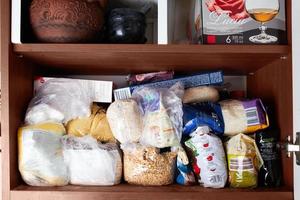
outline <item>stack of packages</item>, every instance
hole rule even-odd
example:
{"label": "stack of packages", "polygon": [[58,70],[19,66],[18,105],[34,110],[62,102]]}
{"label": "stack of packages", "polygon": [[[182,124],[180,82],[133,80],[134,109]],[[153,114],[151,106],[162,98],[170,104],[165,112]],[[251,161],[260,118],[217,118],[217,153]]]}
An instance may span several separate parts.
{"label": "stack of packages", "polygon": [[116,101],[108,108],[107,115],[110,126],[115,137],[121,144],[121,148],[124,154],[124,180],[132,184],[158,186],[172,184],[175,178],[176,168],[182,172],[177,177],[178,182],[185,181],[187,176],[189,183],[195,183],[195,178],[191,169],[188,165],[189,161],[187,154],[181,144],[183,124],[183,114],[182,99],[184,95],[184,88],[222,82],[223,78],[221,72],[202,74],[192,76],[173,79],[173,72],[161,72],[128,77],[129,81],[132,86],[128,88],[118,89],[114,91]]}
{"label": "stack of packages", "polygon": [[[86,81],[70,79],[52,79],[43,84],[36,92],[28,107],[25,119],[25,126],[19,128],[18,138],[19,150],[19,169],[24,181],[28,184],[34,186],[61,186],[69,184],[84,185],[114,185],[120,183],[122,176],[122,159],[120,150],[113,136],[106,117],[105,109],[92,102],[95,101],[104,101],[94,96],[95,87],[101,85],[90,81]],[[112,92],[112,82],[110,86]]]}
{"label": "stack of packages", "polygon": [[[140,138],[136,141],[128,141],[132,144],[122,144],[124,155],[124,172],[125,180],[131,183],[145,185],[163,185],[171,183],[172,175],[171,171],[177,168],[176,183],[183,185],[192,185],[197,182],[204,187],[221,188],[225,187],[228,182],[231,187],[242,188],[254,188],[260,183],[267,186],[280,186],[280,169],[275,167],[279,164],[279,156],[276,146],[276,137],[268,131],[255,132],[268,128],[269,120],[265,109],[260,99],[249,100],[242,98],[235,100],[221,99],[218,89],[221,88],[212,85],[223,83],[223,77],[220,76],[221,72],[209,73],[209,81],[205,84],[200,84],[195,77],[189,77],[187,81],[183,79],[174,79],[156,83],[156,78],[170,79],[170,73],[162,72],[158,74],[135,75],[128,78],[134,86],[113,91],[116,99],[129,98],[137,103],[142,121]],[[176,149],[177,155],[176,168],[174,163],[165,164],[164,173],[159,166],[156,166],[152,163],[164,163],[155,156],[159,153],[162,157],[166,152],[166,147],[171,147],[171,151]],[[169,174],[168,182],[159,182],[162,174]],[[181,83],[184,89],[184,94],[175,83]],[[155,170],[150,170],[149,166],[154,167]],[[179,128],[182,121],[183,129]],[[180,119],[183,111],[183,121]],[[137,148],[142,150],[137,154]],[[152,79],[151,83],[144,82]],[[120,117],[119,113],[113,114]],[[150,154],[147,148],[151,148]],[[150,157],[152,162],[147,161]],[[257,182],[260,176],[261,181]],[[153,180],[158,182],[151,182]]]}
{"label": "stack of packages", "polygon": [[[227,184],[227,176],[230,187],[239,188],[252,188],[257,187],[258,183],[268,186],[280,186],[280,171],[278,167],[279,161],[279,156],[276,146],[276,138],[270,134],[266,134],[266,131],[256,132],[269,127],[269,120],[265,109],[260,99],[248,100],[225,100],[219,101],[219,94],[218,90],[212,87],[196,87],[187,89],[183,98],[184,122],[183,134],[186,139],[183,142],[190,152],[193,171],[198,179],[198,182],[205,187],[222,188]],[[222,140],[224,144],[226,152],[223,147]],[[258,181],[259,174],[261,179]],[[249,134],[253,137],[245,135]]]}
{"label": "stack of packages", "polygon": [[[115,185],[121,182],[123,171],[125,181],[131,184],[150,186],[170,185],[175,181],[181,185],[193,185],[197,183],[205,187],[224,188],[228,182],[231,187],[247,188],[257,186],[260,175],[262,185],[275,186],[280,185],[280,171],[278,167],[279,157],[276,148],[276,138],[271,130],[261,131],[269,126],[268,116],[262,103],[259,99],[249,100],[220,100],[219,87],[224,81],[222,71],[207,73],[177,78],[173,78],[174,72],[163,72],[129,76],[129,87],[114,90],[115,101],[109,105],[107,111],[93,102],[110,103],[111,99],[105,97],[105,91],[112,95],[112,82],[108,90],[98,88],[88,82],[71,79],[49,79],[38,88],[34,97],[29,104],[25,118],[25,125],[19,129],[18,141],[19,147],[19,169],[24,180],[28,184],[34,186],[62,186],[68,184],[106,186]],[[255,133],[255,140],[245,134]]]}

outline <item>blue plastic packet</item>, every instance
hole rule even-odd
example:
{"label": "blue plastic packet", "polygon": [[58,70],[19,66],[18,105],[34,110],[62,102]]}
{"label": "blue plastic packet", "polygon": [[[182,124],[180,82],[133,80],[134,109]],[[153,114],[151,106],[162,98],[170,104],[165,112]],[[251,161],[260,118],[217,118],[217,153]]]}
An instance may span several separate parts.
{"label": "blue plastic packet", "polygon": [[188,105],[189,104],[184,104],[183,107],[184,114],[183,119],[184,128],[183,129],[183,133],[184,135],[188,135],[195,131],[199,126],[207,126],[214,132],[218,135],[220,136],[224,134],[224,123],[222,114],[221,107],[220,105],[215,103],[206,102],[204,103],[200,103]]}
{"label": "blue plastic packet", "polygon": [[184,165],[179,158],[178,160],[177,158],[177,164],[178,174],[176,180],[177,183],[181,185],[194,185],[196,182],[195,176],[192,169],[189,165]]}

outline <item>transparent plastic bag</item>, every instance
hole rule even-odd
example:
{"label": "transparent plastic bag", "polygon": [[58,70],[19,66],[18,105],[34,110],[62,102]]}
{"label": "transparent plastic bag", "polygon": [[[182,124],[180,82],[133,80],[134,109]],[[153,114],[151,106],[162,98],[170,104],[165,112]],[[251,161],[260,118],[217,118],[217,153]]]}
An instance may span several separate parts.
{"label": "transparent plastic bag", "polygon": [[143,124],[142,119],[141,110],[140,110],[136,101],[132,99],[128,99],[124,100],[118,100],[111,104],[108,109],[107,112],[107,117],[110,127],[115,138],[121,143],[127,143],[138,142],[141,136]]}
{"label": "transparent plastic bag", "polygon": [[25,124],[34,124],[51,121],[49,122],[65,123],[72,119],[75,119],[79,117],[86,117],[90,116],[91,112],[91,107],[92,101],[88,92],[79,82],[75,80],[65,79],[56,79],[54,80],[50,80],[40,87],[36,94],[29,104],[25,118]]}
{"label": "transparent plastic bag", "polygon": [[65,133],[65,129],[62,124],[50,123],[44,123],[31,126],[27,126],[19,128],[18,135],[19,159],[19,169],[23,179],[28,185],[35,186],[63,186],[68,184],[69,180],[67,169],[67,167],[64,162],[62,152],[61,138]]}
{"label": "transparent plastic bag", "polygon": [[140,144],[130,143],[120,145],[124,154],[124,177],[127,182],[131,184],[141,185],[148,186],[155,186],[168,185],[173,183],[174,179],[175,172],[176,166],[176,159],[177,153],[173,152],[169,152],[161,153],[159,149],[154,147],[145,147]]}
{"label": "transparent plastic bag", "polygon": [[154,147],[161,148],[176,146],[179,146],[181,141],[182,133],[183,120],[182,99],[184,92],[184,88],[181,83],[177,83],[169,89],[165,88],[158,89],[146,87],[139,89],[135,90],[133,94],[133,98],[137,100],[141,109],[143,112],[143,125],[144,125],[140,143],[144,145],[149,145]]}
{"label": "transparent plastic bag", "polygon": [[122,174],[122,163],[120,151],[117,145],[112,143],[102,144],[92,137],[90,136],[79,137],[69,136],[64,136],[62,140],[63,146],[63,154],[66,165],[67,163],[70,179],[70,183],[76,185],[86,185],[109,186],[119,184],[121,180]]}

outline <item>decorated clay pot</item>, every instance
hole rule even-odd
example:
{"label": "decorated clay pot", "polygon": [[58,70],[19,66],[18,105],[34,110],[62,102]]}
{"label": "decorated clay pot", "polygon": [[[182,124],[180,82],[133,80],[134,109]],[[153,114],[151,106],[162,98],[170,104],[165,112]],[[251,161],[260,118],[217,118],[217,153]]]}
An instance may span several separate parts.
{"label": "decorated clay pot", "polygon": [[101,31],[104,23],[104,10],[107,4],[107,0],[32,0],[30,8],[30,19],[33,31],[39,41],[53,43],[70,43],[91,42],[95,40]]}

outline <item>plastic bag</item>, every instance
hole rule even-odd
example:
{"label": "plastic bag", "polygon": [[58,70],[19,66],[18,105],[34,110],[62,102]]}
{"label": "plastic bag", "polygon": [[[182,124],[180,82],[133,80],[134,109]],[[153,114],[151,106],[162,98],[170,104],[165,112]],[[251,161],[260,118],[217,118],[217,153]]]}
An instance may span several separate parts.
{"label": "plastic bag", "polygon": [[132,99],[127,99],[125,100],[118,100],[111,104],[108,109],[107,112],[107,118],[113,134],[116,139],[121,143],[125,143],[138,142],[141,136],[142,132],[142,128],[143,126],[141,110],[140,110],[136,101]]}
{"label": "plastic bag", "polygon": [[188,136],[188,135],[192,133],[200,126],[209,126],[210,129],[214,131],[217,135],[223,135],[224,131],[224,124],[220,105],[218,104],[211,103],[205,102],[206,103],[201,103],[189,105],[185,104],[183,106],[184,115],[183,118],[184,127],[183,130],[183,134]]}
{"label": "plastic bag", "polygon": [[192,138],[185,142],[185,145],[192,150],[193,154],[193,168],[194,172],[198,178],[200,185],[203,185],[205,187],[218,188],[222,188],[226,186],[228,176],[227,172],[225,152],[223,146],[221,139],[216,136],[215,134],[211,133],[208,127],[198,127],[196,131],[191,135]]}
{"label": "plastic bag", "polygon": [[90,136],[78,137],[69,136],[65,136],[62,141],[63,145],[63,154],[66,165],[67,164],[70,177],[70,183],[76,185],[88,185],[109,186],[119,184],[121,180],[122,174],[122,162],[119,147],[115,144],[104,144],[98,143],[95,139]]}
{"label": "plastic bag", "polygon": [[135,90],[133,94],[133,98],[136,99],[140,106],[143,111],[143,123],[144,125],[140,143],[144,145],[148,145],[159,148],[162,148],[174,146],[179,146],[182,135],[182,118],[183,114],[182,107],[182,98],[184,91],[183,84],[177,83],[169,89],[164,88],[160,89],[157,89],[145,87],[140,89]]}
{"label": "plastic bag", "polygon": [[264,163],[259,172],[259,186],[274,187],[279,187],[281,184],[281,180],[282,176],[281,171],[281,165],[280,154],[279,150],[277,146],[278,140],[278,135],[279,137],[278,131],[272,130],[265,130],[263,131],[257,132],[255,136],[256,143],[257,145]]}
{"label": "plastic bag", "polygon": [[181,185],[194,185],[196,182],[195,176],[191,167],[186,153],[184,149],[182,147],[178,149],[177,163],[176,163],[178,174],[177,172],[176,182]]}
{"label": "plastic bag", "polygon": [[258,173],[260,169],[263,164],[263,161],[256,145],[255,140],[243,134],[239,134],[229,139],[226,143],[226,147],[228,163],[229,173],[229,182],[231,187],[238,188],[253,188],[257,186],[258,182]]}
{"label": "plastic bag", "polygon": [[93,104],[91,117],[85,118],[80,118],[73,120],[69,121],[67,125],[66,124],[67,133],[74,136],[81,137],[86,135],[90,135],[99,141],[104,142],[116,142],[116,141],[113,135],[107,119],[105,110],[101,107],[100,108],[97,104]]}
{"label": "plastic bag", "polygon": [[173,183],[174,179],[176,164],[176,152],[170,152],[160,153],[160,149],[153,147],[147,147],[137,144],[131,143],[133,144],[122,144],[121,148],[124,154],[124,180],[131,184],[150,186],[155,186],[168,185]]}
{"label": "plastic bag", "polygon": [[252,133],[261,129],[267,128],[269,125],[268,115],[267,114],[265,108],[260,99],[256,99],[247,101],[229,100],[220,102],[222,110],[223,120],[224,118],[225,127],[224,134],[228,136],[233,136],[240,133]]}
{"label": "plastic bag", "polygon": [[92,101],[88,93],[79,82],[75,80],[56,79],[54,80],[50,80],[40,87],[37,93],[31,101],[28,107],[25,119],[26,124],[34,124],[51,121],[49,122],[65,123],[72,119],[75,119],[79,117],[87,117],[91,114],[90,111]]}
{"label": "plastic bag", "polygon": [[69,180],[68,174],[67,167],[64,162],[62,152],[61,138],[65,133],[65,129],[62,124],[50,123],[44,123],[31,126],[27,126],[19,128],[18,135],[19,163],[19,170],[21,174],[23,179],[28,185],[35,186],[63,186],[68,184]]}

